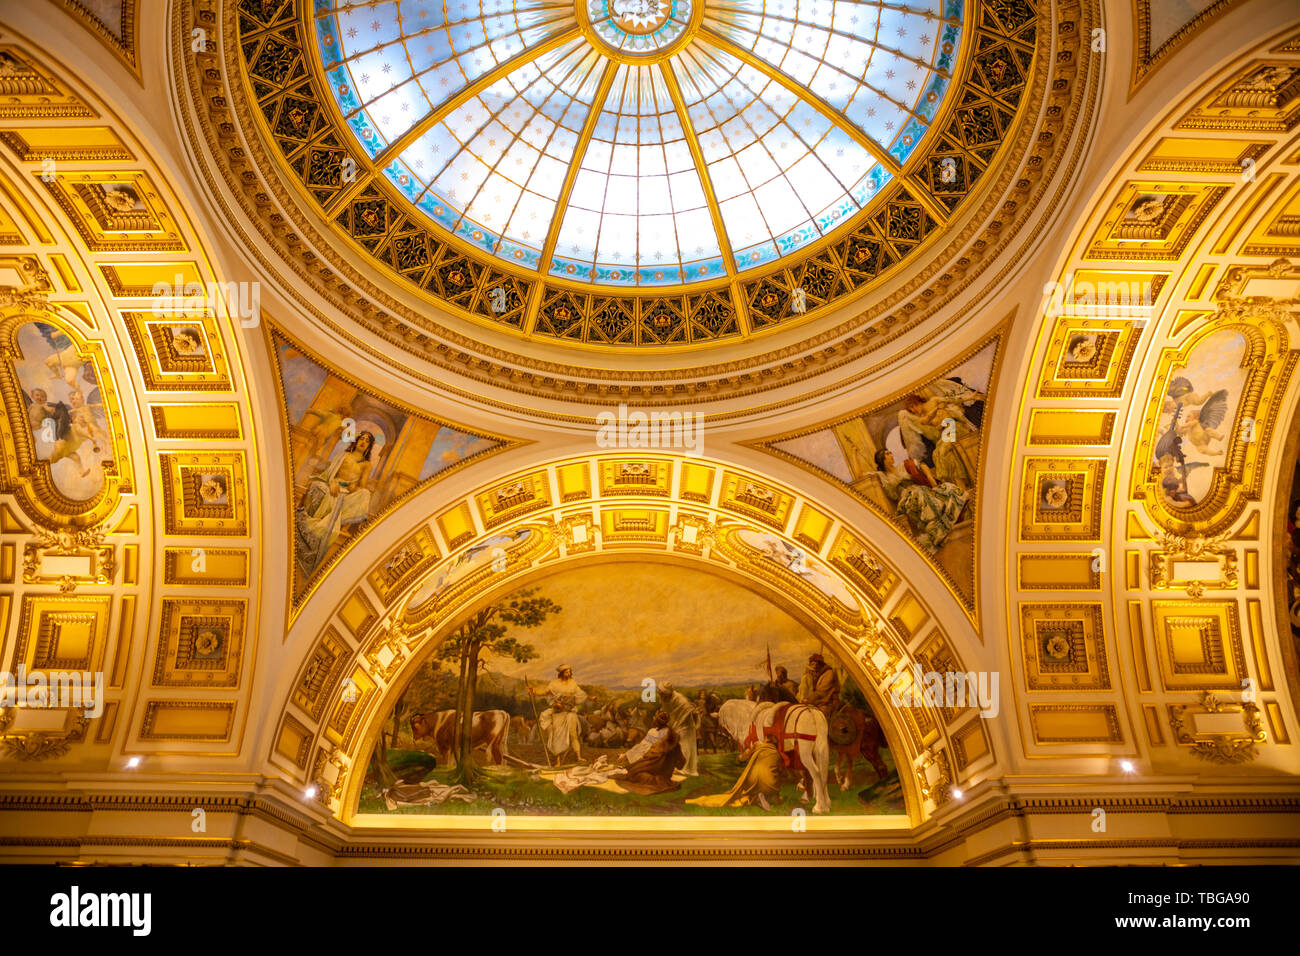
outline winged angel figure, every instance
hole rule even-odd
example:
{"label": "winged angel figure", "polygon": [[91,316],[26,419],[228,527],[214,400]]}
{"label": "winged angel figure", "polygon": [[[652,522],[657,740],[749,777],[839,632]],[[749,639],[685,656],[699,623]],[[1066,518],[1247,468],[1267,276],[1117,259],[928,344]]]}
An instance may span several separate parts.
{"label": "winged angel figure", "polygon": [[1188,491],[1187,476],[1196,469],[1210,466],[1203,461],[1188,461],[1183,445],[1187,440],[1200,455],[1222,455],[1226,449],[1214,446],[1214,442],[1224,442],[1225,435],[1217,430],[1228,415],[1228,389],[1220,389],[1206,393],[1197,393],[1189,379],[1180,376],[1173,379],[1167,390],[1163,411],[1171,416],[1168,428],[1157,442],[1154,452],[1154,463],[1160,471],[1162,489],[1174,504],[1197,504],[1197,498]]}

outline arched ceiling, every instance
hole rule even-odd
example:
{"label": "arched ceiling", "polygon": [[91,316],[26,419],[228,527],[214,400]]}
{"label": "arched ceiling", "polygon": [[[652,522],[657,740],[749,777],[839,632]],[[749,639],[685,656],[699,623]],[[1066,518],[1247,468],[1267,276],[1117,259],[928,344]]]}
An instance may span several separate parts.
{"label": "arched ceiling", "polygon": [[[336,594],[308,608],[293,643],[318,633],[299,673],[282,672],[275,691],[286,702],[272,759],[324,780],[323,799],[347,816],[354,814],[362,773],[380,725],[416,667],[446,636],[449,626],[492,597],[516,590],[573,563],[588,565],[623,560],[661,560],[725,575],[781,606],[812,630],[859,680],[877,712],[893,714],[887,729],[898,754],[907,753],[917,771],[903,782],[913,821],[948,801],[955,758],[963,766],[990,763],[993,744],[977,711],[965,708],[943,711],[893,706],[878,687],[889,676],[941,661],[960,667],[969,631],[949,601],[934,610],[926,589],[913,586],[865,539],[869,536],[787,487],[714,462],[657,456],[560,460],[530,473],[512,474],[447,506],[364,572],[364,582],[339,603]],[[781,541],[807,558],[800,568],[773,558],[768,542]],[[337,698],[345,682],[359,691],[350,699]],[[359,556],[350,554],[344,565],[355,575]],[[952,638],[945,617],[964,636]],[[960,744],[944,745],[950,734]]]}
{"label": "arched ceiling", "polygon": [[[220,860],[248,851],[274,861],[281,833],[295,834],[303,855],[442,853],[437,835],[381,833],[353,821],[367,748],[416,662],[477,605],[564,567],[632,558],[707,569],[780,605],[817,632],[870,695],[902,770],[908,829],[871,836],[870,854],[982,862],[1124,852],[1206,860],[1221,851],[1222,803],[1253,801],[1270,833],[1234,820],[1243,854],[1291,854],[1299,679],[1278,596],[1280,537],[1294,451],[1300,250],[1293,229],[1300,183],[1300,51],[1292,12],[1260,0],[1214,12],[1215,30],[1186,30],[1131,87],[1142,51],[1110,29],[1108,56],[1089,56],[1093,27],[1131,15],[1126,4],[1036,13],[1026,103],[981,181],[912,259],[835,303],[757,329],[740,274],[719,286],[745,324],[734,344],[656,343],[639,358],[600,339],[539,334],[537,309],[515,329],[421,293],[358,253],[320,204],[276,145],[241,59],[309,23],[283,2],[176,5],[169,27],[179,88],[141,86],[110,47],[74,72],[68,43],[22,12],[0,37],[0,296],[6,390],[0,562],[12,590],[0,596],[5,663],[36,663],[42,627],[88,615],[86,659],[111,675],[104,715],[52,729],[6,720],[0,737],[24,787],[68,808],[110,791],[129,803],[145,778],[180,810],[245,793],[252,776],[297,809],[242,849],[234,811],[193,851]],[[64,335],[99,383],[105,430],[102,490],[50,496],[53,467],[15,389],[39,322]],[[388,472],[372,510],[349,534],[301,548],[296,510],[346,416],[382,438]],[[942,520],[896,502],[907,422],[923,419],[956,401],[967,424],[941,468],[965,498]],[[910,667],[1001,673],[1002,716],[891,706],[883,682]],[[702,448],[598,444],[594,417],[624,405],[700,412]],[[1155,847],[1117,835],[1061,841],[1061,823],[1086,802],[1149,815],[1170,834]],[[239,294],[197,311],[159,303],[153,286],[187,282],[258,282],[263,320],[241,326]],[[25,847],[30,854],[176,852],[166,840],[136,832],[108,841]],[[823,589],[750,545],[758,533],[798,549],[831,582]],[[197,620],[227,634],[219,669],[185,656]],[[476,547],[528,528],[501,570],[462,562]],[[250,22],[259,42],[191,48],[196,29],[233,37]],[[972,5],[962,30],[1005,23],[1006,5]],[[524,277],[439,237],[473,268]],[[811,266],[778,261],[785,291],[802,286]],[[318,83],[302,48],[287,60],[306,89]],[[325,99],[316,95],[321,143],[331,135]],[[439,229],[403,208],[411,232]],[[559,284],[589,305],[605,293]],[[348,677],[364,693],[348,701],[338,691]],[[125,771],[128,756],[141,757],[146,778]],[[365,182],[398,205],[381,176]],[[433,602],[413,601],[443,577]]]}

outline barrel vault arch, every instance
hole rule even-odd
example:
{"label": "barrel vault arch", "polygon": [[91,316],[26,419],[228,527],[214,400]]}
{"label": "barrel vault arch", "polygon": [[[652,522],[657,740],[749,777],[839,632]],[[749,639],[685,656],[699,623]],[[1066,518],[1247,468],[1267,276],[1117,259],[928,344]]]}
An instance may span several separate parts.
{"label": "barrel vault arch", "polygon": [[[328,589],[339,598],[322,636],[312,643],[293,679],[273,744],[272,760],[293,766],[295,774],[342,823],[353,817],[363,769],[382,719],[415,667],[444,633],[477,606],[575,564],[624,560],[668,561],[736,580],[779,606],[823,636],[885,723],[888,742],[910,767],[904,782],[910,823],[920,825],[996,762],[992,736],[975,710],[940,713],[934,707],[895,707],[885,687],[899,672],[928,671],[940,659],[972,671],[983,667],[964,634],[951,637],[934,613],[927,595],[947,593],[936,580],[925,589],[910,585],[867,536],[818,503],[769,478],[713,460],[657,455],[609,455],[565,459],[501,477],[446,506],[431,519],[395,538],[355,586]],[[830,596],[739,540],[739,531],[777,535],[832,573],[853,607]],[[509,539],[522,529],[530,532],[525,544],[505,548],[499,560],[452,586],[438,601],[412,607],[422,587],[482,542]],[[648,465],[653,477],[650,487],[619,486],[618,468],[635,462],[638,482]],[[430,558],[404,568],[401,556],[415,540]],[[517,494],[505,514],[494,513],[492,496],[503,489]],[[777,496],[781,521],[756,506],[767,492]],[[355,701],[344,701],[339,692],[348,680],[360,690]],[[947,608],[949,616],[964,623],[960,609]],[[532,481],[533,494],[516,493]]]}
{"label": "barrel vault arch", "polygon": [[[1295,660],[1284,615],[1268,610],[1285,604],[1274,578],[1286,549],[1278,519],[1289,492],[1300,355],[1300,247],[1280,224],[1300,185],[1295,124],[1270,122],[1267,104],[1234,109],[1253,78],[1282,56],[1294,69],[1295,27],[1290,25],[1257,38],[1247,51],[1201,71],[1180,101],[1153,115],[1097,189],[1045,284],[1025,356],[1024,384],[1007,479],[1009,556],[1004,625],[1024,757],[1043,766],[1116,767],[1122,759],[1139,775],[1190,773],[1229,789],[1248,777],[1282,805],[1297,769],[1296,711],[1279,675]],[[1072,681],[1052,678],[1041,639],[1070,630],[1090,645]],[[1063,572],[1045,594],[1041,575],[1050,565]]]}

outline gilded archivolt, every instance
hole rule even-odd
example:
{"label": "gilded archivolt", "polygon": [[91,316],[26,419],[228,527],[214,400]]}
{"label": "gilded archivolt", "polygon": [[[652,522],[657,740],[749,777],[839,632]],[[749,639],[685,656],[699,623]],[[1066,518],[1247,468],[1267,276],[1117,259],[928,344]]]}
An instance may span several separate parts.
{"label": "gilded archivolt", "polygon": [[[94,526],[106,520],[115,510],[122,495],[132,493],[132,471],[124,421],[114,381],[101,344],[87,339],[64,317],[39,298],[9,298],[16,304],[0,308],[0,390],[8,417],[7,427],[0,431],[0,444],[5,456],[0,461],[0,491],[12,493],[28,516],[50,528]],[[28,405],[14,363],[19,357],[18,331],[29,323],[42,323],[67,337],[78,360],[90,363],[102,398],[109,447],[100,465],[104,479],[101,487],[88,499],[69,498],[53,479],[50,461],[38,458],[33,430],[27,416]]]}
{"label": "gilded archivolt", "polygon": [[[1063,286],[1142,290],[1141,295],[1102,303],[1069,294],[1039,322],[1016,454],[1024,480],[1008,489],[1021,514],[1018,573],[1007,576],[1008,607],[1020,603],[1022,635],[1007,648],[1020,669],[1022,747],[1027,758],[1093,751],[1099,741],[1121,742],[1154,766],[1185,767],[1200,758],[1219,764],[1252,762],[1279,767],[1289,758],[1277,748],[1293,737],[1274,677],[1280,670],[1263,610],[1275,599],[1262,577],[1264,496],[1283,449],[1276,436],[1298,364],[1294,336],[1300,273],[1285,239],[1296,188],[1295,125],[1300,119],[1300,69],[1291,25],[1224,67],[1130,150],[1125,164],[1096,196],[1073,238],[1074,256],[1060,268]],[[1099,605],[1097,657],[1115,677],[1109,689],[1041,680],[1045,663],[1064,672],[1086,665],[1087,616],[1029,603],[1049,583],[1063,595]],[[1047,555],[1038,543],[1058,540],[1068,530],[1070,539],[1090,542],[1075,555]],[[1088,694],[1087,703],[1042,703],[1049,694]],[[1144,696],[1131,711],[1116,690],[1125,683]],[[1115,599],[1098,583],[1109,573],[1123,583]],[[1197,216],[1197,205],[1222,196],[1212,215]],[[1226,143],[1219,129],[1251,137]],[[1242,693],[1248,676],[1258,700]]]}
{"label": "gilded archivolt", "polygon": [[[304,662],[283,712],[273,760],[285,762],[318,786],[318,799],[345,820],[351,812],[357,783],[352,777],[373,742],[376,726],[409,675],[456,619],[493,595],[505,593],[567,561],[624,559],[701,562],[715,573],[732,575],[801,619],[814,621],[872,688],[921,659],[963,665],[926,603],[860,535],[831,515],[820,513],[797,492],[711,462],[623,455],[555,462],[537,471],[511,476],[451,504],[385,553],[354,588],[347,589]],[[955,758],[963,778],[994,758],[988,747],[972,759],[950,757],[949,727],[969,733],[972,711],[893,706],[881,701],[900,749],[911,762],[910,794],[937,807],[949,799]],[[800,547],[843,585],[831,594],[760,551],[744,536],[779,534]],[[484,542],[499,542],[500,554],[460,577],[447,574]],[[673,495],[657,494],[660,487],[678,489]],[[546,489],[561,488],[561,501]],[[765,523],[773,511],[784,517]]]}
{"label": "gilded archivolt", "polygon": [[[70,669],[104,673],[103,713],[89,718],[70,708],[62,727],[22,706],[0,715],[0,758],[96,764],[124,751],[233,755],[241,749],[257,646],[257,587],[262,578],[259,523],[262,468],[244,378],[227,313],[115,300],[149,298],[156,282],[171,284],[178,273],[203,287],[215,282],[207,255],[175,198],[171,178],[108,109],[71,81],[72,70],[50,53],[25,42],[0,46],[0,141],[8,171],[0,184],[0,238],[13,252],[0,259],[0,373],[6,420],[0,427],[0,492],[11,494],[0,507],[1,631],[8,633],[6,668],[25,663],[28,673]],[[97,492],[76,479],[75,455],[104,475]],[[171,700],[179,687],[199,687],[209,699],[201,703]],[[204,493],[205,478],[222,481],[229,494]],[[46,391],[50,407],[37,415],[36,392]],[[52,179],[43,178],[45,160],[57,160]],[[75,43],[93,43],[74,26]],[[159,566],[165,587],[152,587]]]}
{"label": "gilded archivolt", "polygon": [[[280,169],[256,136],[241,137],[238,130],[256,128],[257,118],[245,94],[237,48],[227,43],[223,61],[215,51],[190,55],[188,38],[195,27],[235,35],[238,8],[210,1],[175,11],[172,54],[185,66],[193,112],[181,111],[188,129],[196,122],[209,145],[200,162],[215,161],[203,174],[223,178],[261,235],[280,251],[289,268],[329,302],[388,343],[461,376],[519,392],[601,403],[618,396],[654,404],[699,401],[701,397],[748,394],[779,387],[839,367],[885,345],[932,315],[966,289],[1031,218],[1054,208],[1065,186],[1061,181],[1051,190],[1060,164],[1076,165],[1083,137],[1076,134],[1091,121],[1098,69],[1096,58],[1084,56],[1081,41],[1096,16],[1095,7],[1073,5],[1039,12],[1035,29],[1037,48],[1024,102],[1044,105],[1039,122],[1017,123],[980,207],[953,238],[943,253],[898,291],[863,314],[790,347],[724,365],[632,373],[528,360],[529,372],[519,375],[520,356],[431,325],[428,320],[363,279],[297,209],[297,200],[278,175],[264,172]],[[339,327],[301,296],[297,303],[315,319],[350,340],[353,347],[388,362],[390,358]],[[279,271],[248,245],[249,252],[273,272]],[[1014,266],[1018,253],[1000,274]],[[1039,221],[1028,238],[1043,228]]]}

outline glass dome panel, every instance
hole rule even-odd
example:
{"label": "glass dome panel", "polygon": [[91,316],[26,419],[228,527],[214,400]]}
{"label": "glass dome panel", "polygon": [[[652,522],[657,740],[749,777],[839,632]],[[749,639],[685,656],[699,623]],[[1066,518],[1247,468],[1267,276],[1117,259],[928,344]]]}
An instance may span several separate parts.
{"label": "glass dome panel", "polygon": [[428,219],[484,252],[547,275],[610,286],[669,286],[724,278],[779,261],[845,226],[903,169],[931,125],[948,88],[961,35],[961,0],[910,3],[858,0],[420,0],[343,3],[315,0],[315,25],[320,58],[337,110],[375,170]]}

